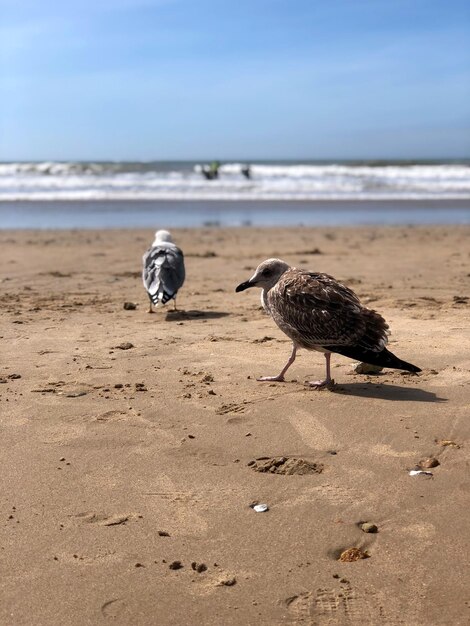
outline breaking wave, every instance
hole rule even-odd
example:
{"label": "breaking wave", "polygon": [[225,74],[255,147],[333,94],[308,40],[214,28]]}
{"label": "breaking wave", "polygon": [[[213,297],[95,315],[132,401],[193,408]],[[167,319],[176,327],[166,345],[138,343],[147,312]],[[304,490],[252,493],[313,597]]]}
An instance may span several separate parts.
{"label": "breaking wave", "polygon": [[248,177],[242,173],[243,163],[226,163],[220,166],[217,179],[208,180],[203,176],[201,166],[193,162],[123,163],[62,162],[22,163],[0,163],[0,201],[28,201],[173,200],[282,200],[286,201],[345,200],[447,200],[470,199],[470,165],[465,163],[419,164],[382,164],[255,163],[250,165]]}

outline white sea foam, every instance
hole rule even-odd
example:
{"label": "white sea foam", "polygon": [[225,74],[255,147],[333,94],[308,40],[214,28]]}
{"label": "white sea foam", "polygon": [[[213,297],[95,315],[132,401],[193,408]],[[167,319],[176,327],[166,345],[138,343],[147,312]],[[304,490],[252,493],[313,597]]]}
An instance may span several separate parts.
{"label": "white sea foam", "polygon": [[250,170],[251,175],[248,179],[241,174],[242,163],[227,163],[220,166],[218,179],[206,181],[197,165],[187,164],[42,162],[38,163],[0,163],[0,201],[135,200],[271,200],[309,201],[322,200],[447,200],[470,199],[470,166],[465,164],[408,165],[294,164],[252,164]]}

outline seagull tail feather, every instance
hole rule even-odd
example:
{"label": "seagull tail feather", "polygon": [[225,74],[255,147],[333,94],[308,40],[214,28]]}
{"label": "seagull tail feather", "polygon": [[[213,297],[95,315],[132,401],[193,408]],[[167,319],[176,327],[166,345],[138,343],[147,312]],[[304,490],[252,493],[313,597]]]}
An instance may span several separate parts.
{"label": "seagull tail feather", "polygon": [[177,292],[173,292],[171,293],[164,290],[159,290],[155,292],[148,291],[149,298],[154,305],[157,306],[161,303],[163,305],[173,298],[175,298]]}
{"label": "seagull tail feather", "polygon": [[323,347],[331,351],[368,364],[395,369],[398,369],[416,373],[422,371],[419,367],[400,359],[384,347],[381,352],[376,352],[352,346],[336,346],[326,347]]}

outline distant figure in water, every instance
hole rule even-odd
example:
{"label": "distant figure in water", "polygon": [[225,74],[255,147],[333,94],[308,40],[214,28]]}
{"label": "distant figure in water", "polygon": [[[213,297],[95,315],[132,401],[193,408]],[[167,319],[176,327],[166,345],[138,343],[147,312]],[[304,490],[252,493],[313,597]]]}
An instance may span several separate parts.
{"label": "distant figure in water", "polygon": [[248,165],[243,165],[241,169],[241,172],[244,177],[245,175],[245,178],[250,179],[251,177],[251,173],[250,166]]}
{"label": "distant figure in water", "polygon": [[201,170],[204,177],[208,180],[213,180],[218,178],[218,173],[220,165],[221,164],[217,161],[213,161],[210,165],[205,164],[207,165],[202,166],[202,170]]}
{"label": "distant figure in water", "polygon": [[185,279],[185,269],[183,252],[174,244],[170,233],[165,230],[158,230],[155,235],[155,239],[152,245],[143,257],[143,283],[150,300],[150,304],[149,313],[153,313],[153,305],[166,304],[170,299],[174,299],[174,308],[176,311],[176,295],[183,284]]}

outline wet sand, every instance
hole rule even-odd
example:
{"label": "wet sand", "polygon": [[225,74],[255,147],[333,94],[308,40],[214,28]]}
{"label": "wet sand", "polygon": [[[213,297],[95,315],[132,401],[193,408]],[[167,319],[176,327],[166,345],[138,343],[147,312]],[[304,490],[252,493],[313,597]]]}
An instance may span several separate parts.
{"label": "wet sand", "polygon": [[271,227],[290,227],[294,226],[325,227],[378,225],[470,225],[470,201],[466,199],[438,199],[416,200],[412,199],[354,200],[338,200],[289,201],[281,200],[164,200],[154,201],[138,200],[40,201],[0,201],[0,223],[4,229],[89,229],[114,228],[118,229],[153,228],[155,224],[165,223],[166,228],[233,227],[249,226],[264,227],[268,222]]}
{"label": "wet sand", "polygon": [[[469,226],[336,229],[180,229],[173,234],[186,255],[187,280],[178,298],[178,313],[170,305],[151,316],[140,278],[140,259],[154,231],[4,231],[0,233],[2,362],[0,366],[1,440],[1,571],[0,624],[11,625],[158,624],[223,626],[256,624],[467,625],[470,613],[468,554],[470,549],[468,472],[470,456]],[[303,382],[324,375],[323,355],[302,351],[283,383],[257,383],[256,376],[278,373],[289,353],[290,343],[261,309],[258,289],[236,294],[233,288],[249,277],[260,260],[276,255],[296,266],[330,273],[353,288],[363,301],[383,314],[392,328],[390,350],[424,369],[418,377],[387,369],[378,377],[354,374],[350,359],[332,357],[335,391],[311,391]],[[432,477],[408,473],[420,460],[437,458]],[[348,548],[359,548],[367,558],[350,562],[338,558]],[[270,510],[259,514],[249,505],[266,502]],[[361,522],[376,524],[377,533],[364,533]],[[124,301],[137,303],[136,310],[124,310]]]}

